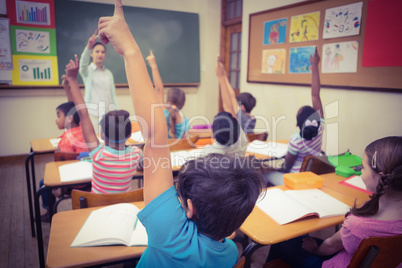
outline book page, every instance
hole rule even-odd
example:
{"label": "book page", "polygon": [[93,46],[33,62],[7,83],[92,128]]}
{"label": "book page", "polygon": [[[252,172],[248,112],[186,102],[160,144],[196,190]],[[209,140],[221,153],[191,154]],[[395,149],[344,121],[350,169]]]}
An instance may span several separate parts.
{"label": "book page", "polygon": [[246,151],[250,153],[255,153],[269,156],[274,157],[279,157],[277,158],[284,157],[287,153],[288,149],[288,145],[287,144],[272,142],[266,142],[258,140],[255,140],[249,144]]}
{"label": "book page", "polygon": [[305,207],[297,201],[288,196],[284,191],[278,188],[273,188],[267,190],[263,199],[258,201],[256,205],[267,214],[277,222],[281,225],[288,223],[301,218],[314,212]]}
{"label": "book page", "polygon": [[80,161],[78,162],[59,166],[60,181],[62,182],[79,181],[79,180],[92,179],[92,163],[90,162],[84,161]]}
{"label": "book page", "polygon": [[148,239],[145,227],[143,225],[137,218],[135,225],[134,230],[132,234],[131,240],[129,245],[132,246],[146,246],[148,243]]}
{"label": "book page", "polygon": [[349,211],[350,207],[342,202],[318,189],[309,189],[305,190],[291,190],[285,191],[286,194],[299,202],[304,206],[309,208],[311,210],[318,213],[319,217],[323,218],[325,217],[338,216],[343,215]]}
{"label": "book page", "polygon": [[139,209],[135,205],[127,203],[120,203],[92,211],[81,229],[71,245],[71,247],[96,246],[119,244],[123,244],[128,246],[131,238]]}
{"label": "book page", "polygon": [[191,159],[198,158],[196,157],[204,156],[205,154],[203,151],[203,149],[195,149],[191,150],[187,150],[175,151],[170,153],[171,157],[171,161],[172,167],[180,167],[187,161]]}
{"label": "book page", "polygon": [[368,193],[372,193],[368,191],[365,184],[360,176],[355,175],[341,182],[340,183],[345,185],[355,187],[359,189]]}

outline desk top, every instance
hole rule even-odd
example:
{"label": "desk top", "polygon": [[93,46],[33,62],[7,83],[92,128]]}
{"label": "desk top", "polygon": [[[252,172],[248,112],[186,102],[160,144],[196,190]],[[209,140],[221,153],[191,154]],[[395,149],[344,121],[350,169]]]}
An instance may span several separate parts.
{"label": "desk top", "polygon": [[[91,179],[87,179],[83,180],[66,182],[61,182],[60,179],[59,166],[74,163],[79,161],[77,160],[71,160],[69,161],[62,161],[50,162],[46,164],[45,168],[44,181],[44,185],[48,187],[54,187],[63,186],[74,185],[82,183],[91,182]],[[143,175],[142,171],[137,171],[132,175],[137,177]]]}
{"label": "desk top", "polygon": [[[313,217],[307,218],[283,225],[279,225],[278,223],[256,206],[252,212],[240,228],[241,231],[243,232],[254,241],[260,244],[266,245],[278,243],[283,241],[313,232],[322,229],[342,223],[344,219],[344,216],[321,218]],[[320,190],[332,196],[350,206],[353,206],[355,199],[359,206],[368,200],[368,196],[360,195],[358,190],[354,190],[354,192],[343,193],[344,186],[336,182],[340,178],[334,173],[324,175],[324,185]],[[277,186],[283,190],[291,190],[287,186]],[[331,185],[331,187],[327,187],[326,184]],[[331,179],[334,182],[330,182]]]}
{"label": "desk top", "polygon": [[57,150],[57,147],[54,147],[51,143],[49,138],[45,139],[35,139],[30,141],[31,147],[34,153],[42,153],[53,152]]}
{"label": "desk top", "polygon": [[[46,263],[46,267],[83,267],[95,265],[130,259],[140,257],[146,247],[142,246],[131,247],[123,246],[80,247],[70,247],[72,242],[85,222],[91,211],[98,209],[100,207],[95,207],[93,208],[82,209],[60,212],[55,214],[52,219],[47,257]],[[144,202],[134,202],[132,203],[141,209],[144,207]]]}

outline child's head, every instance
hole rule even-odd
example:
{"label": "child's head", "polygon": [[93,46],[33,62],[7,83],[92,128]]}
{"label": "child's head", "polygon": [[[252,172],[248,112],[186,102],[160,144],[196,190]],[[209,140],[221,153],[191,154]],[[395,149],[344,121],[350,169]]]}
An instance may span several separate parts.
{"label": "child's head", "polygon": [[213,124],[212,125],[213,135],[217,142],[222,145],[226,146],[230,146],[234,144],[238,141],[240,133],[240,126],[236,118],[231,115],[233,114],[224,111],[217,114],[214,118]]}
{"label": "child's head", "polygon": [[93,47],[93,48],[90,55],[92,58],[92,60],[96,65],[101,64],[102,64],[105,58],[106,52],[106,46],[102,43],[101,42],[97,42]]}
{"label": "child's head", "polygon": [[70,129],[70,128],[78,126],[80,122],[80,118],[77,112],[75,107],[74,102],[67,102],[59,105],[56,109],[57,116],[56,123],[59,129],[66,129],[64,128]]}
{"label": "child's head", "polygon": [[392,136],[377,140],[368,145],[365,149],[362,162],[363,166],[361,178],[369,191],[373,192],[372,198],[360,208],[352,208],[352,214],[364,216],[376,214],[379,208],[379,198],[385,194],[397,192],[398,197],[402,194],[402,137]]}
{"label": "child's head", "polygon": [[244,109],[246,113],[250,113],[255,106],[256,104],[256,100],[253,96],[252,94],[245,92],[243,93],[241,93],[236,96],[237,102],[240,104],[238,105],[243,105]]}
{"label": "child's head", "polygon": [[233,158],[218,154],[212,154],[186,162],[180,170],[178,177],[177,191],[183,207],[187,212],[189,208],[188,203],[190,201],[194,211],[192,218],[197,225],[199,232],[207,235],[215,240],[219,240],[228,236],[238,229],[254,208],[256,202],[264,186],[264,181],[260,171],[253,167],[253,163],[255,164],[252,159],[239,157]]}
{"label": "child's head", "polygon": [[100,123],[102,131],[102,134],[106,144],[109,144],[110,142],[117,143],[125,142],[127,138],[131,136],[131,123],[128,112],[124,110],[114,110],[116,111],[111,111],[104,115]]}
{"label": "child's head", "polygon": [[176,129],[177,119],[180,115],[179,112],[183,107],[185,103],[186,97],[184,91],[178,88],[172,88],[168,91],[167,96],[167,102],[170,106],[168,107],[169,115],[169,136],[172,138],[176,138]]}
{"label": "child's head", "polygon": [[300,129],[300,136],[306,140],[310,140],[316,136],[317,136],[320,124],[320,116],[318,112],[314,110],[311,106],[304,106],[299,109],[299,110],[297,114],[297,125]]}

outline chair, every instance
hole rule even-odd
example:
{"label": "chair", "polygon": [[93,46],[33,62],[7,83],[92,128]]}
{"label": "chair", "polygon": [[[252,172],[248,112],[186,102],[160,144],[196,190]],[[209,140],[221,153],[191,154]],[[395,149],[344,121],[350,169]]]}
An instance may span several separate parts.
{"label": "chair", "polygon": [[247,138],[249,142],[253,142],[251,141],[257,140],[266,141],[268,137],[268,132],[263,132],[259,133],[246,133]]}
{"label": "chair", "polygon": [[195,144],[199,138],[199,136],[190,136],[192,135],[188,136],[188,137],[180,139],[168,139],[168,143],[170,151],[176,151],[189,149],[194,148],[196,148]]}
{"label": "chair", "polygon": [[309,155],[305,157],[301,166],[300,172],[310,171],[318,175],[335,172],[335,167],[328,162],[327,157],[323,156],[318,157],[313,155]]}
{"label": "chair", "polygon": [[79,155],[79,153],[73,152],[67,152],[55,151],[54,154],[54,161],[61,161],[76,160]]}
{"label": "chair", "polygon": [[349,265],[348,268],[352,268],[359,267],[364,268],[369,267],[373,268],[392,267],[396,267],[401,264],[402,260],[401,248],[402,244],[402,235],[394,235],[396,236],[376,237],[368,237],[362,240],[357,250],[353,256]]}
{"label": "chair", "polygon": [[72,203],[72,209],[78,209],[92,207],[104,206],[113,204],[130,202],[143,201],[143,188],[135,190],[121,193],[107,194],[100,194],[83,191],[74,189],[71,193]]}
{"label": "chair", "polygon": [[237,263],[232,267],[235,268],[243,268],[245,264],[246,258],[243,256],[242,256],[238,259]]}

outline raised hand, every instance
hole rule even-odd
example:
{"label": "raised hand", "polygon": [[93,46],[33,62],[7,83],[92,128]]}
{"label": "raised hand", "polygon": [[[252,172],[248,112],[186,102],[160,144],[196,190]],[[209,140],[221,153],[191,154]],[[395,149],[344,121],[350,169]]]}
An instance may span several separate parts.
{"label": "raised hand", "polygon": [[74,58],[75,56],[75,60],[74,62],[71,58],[70,61],[66,66],[66,68],[65,70],[67,78],[77,78],[77,76],[79,68],[79,60],[77,55],[75,53]]}
{"label": "raised hand", "polygon": [[96,42],[97,36],[97,29],[95,29],[94,34],[90,36],[90,38],[88,40],[87,45],[88,49],[92,49],[94,46]]}
{"label": "raised hand", "polygon": [[115,0],[115,4],[114,15],[111,17],[100,17],[98,25],[99,33],[99,37],[102,43],[106,45],[110,42],[118,53],[124,56],[126,53],[133,52],[137,52],[133,48],[136,43],[129,29],[124,17],[123,9],[121,0]]}
{"label": "raised hand", "polygon": [[151,68],[156,67],[157,67],[156,61],[153,53],[151,49],[150,51],[150,55],[146,57],[146,59],[148,63]]}
{"label": "raised hand", "polygon": [[320,57],[317,50],[317,46],[315,49],[315,51],[314,55],[310,55],[310,61],[311,65],[317,65],[318,67],[318,63],[320,62]]}
{"label": "raised hand", "polygon": [[66,74],[63,74],[61,78],[62,80],[62,85],[64,86],[68,86],[68,82]]}
{"label": "raised hand", "polygon": [[226,76],[226,71],[221,59],[221,58],[218,54],[217,58],[216,73],[217,77],[221,77]]}

